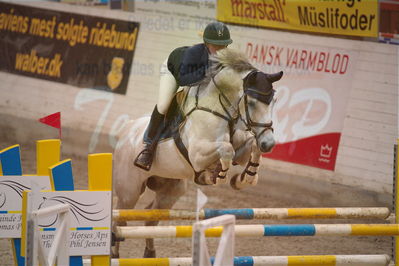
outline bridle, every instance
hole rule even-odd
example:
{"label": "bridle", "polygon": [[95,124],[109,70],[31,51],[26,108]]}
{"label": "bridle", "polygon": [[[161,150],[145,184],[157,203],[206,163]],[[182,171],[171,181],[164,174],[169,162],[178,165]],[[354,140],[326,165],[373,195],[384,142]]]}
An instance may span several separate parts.
{"label": "bridle", "polygon": [[[255,122],[251,119],[249,111],[248,102],[248,97],[244,92],[243,96],[240,97],[238,107],[242,98],[244,98],[245,118],[245,120],[242,116],[239,107],[238,109],[238,117],[244,124],[246,128],[246,131],[248,131],[252,133],[257,140],[261,135],[262,135],[268,130],[272,130],[270,131],[274,132],[273,125],[273,120],[268,123],[263,123]],[[258,134],[252,129],[255,128],[263,128],[263,130]]]}
{"label": "bridle", "polygon": [[[255,75],[260,72],[257,70],[250,71],[243,80],[243,84],[244,92],[243,96],[240,97],[238,104],[238,109],[239,119],[243,122],[246,127],[246,131],[248,131],[252,133],[257,140],[262,135],[268,130],[274,132],[273,125],[273,120],[268,123],[263,123],[255,122],[251,119],[249,111],[248,102],[248,96],[250,96],[257,100],[269,105],[273,100],[274,95],[274,91],[272,88],[266,93],[258,89],[254,89],[250,87],[247,87],[247,81],[251,76]],[[246,120],[243,119],[240,110],[240,103],[243,97],[244,99],[245,116]],[[258,128],[264,128],[258,135],[253,128]]]}
{"label": "bridle", "polygon": [[[251,132],[254,136],[257,139],[268,130],[274,131],[272,126],[274,122],[264,123],[254,122],[250,116],[248,104],[248,96],[246,92],[246,88],[244,86],[244,92],[242,96],[238,99],[237,110],[234,106],[223,92],[215,81],[215,76],[221,71],[218,71],[211,79],[215,86],[219,92],[219,103],[220,103],[225,114],[222,114],[209,108],[200,106],[198,104],[199,98],[198,96],[201,85],[197,85],[197,90],[195,98],[196,100],[195,106],[184,116],[188,117],[193,111],[199,110],[211,113],[216,116],[224,120],[228,123],[230,135],[230,141],[232,141],[232,138],[235,132],[234,126],[236,125],[238,121],[242,121],[245,126],[247,131]],[[226,102],[228,106],[232,107],[237,115],[235,116],[230,114],[227,107],[223,103],[222,99]],[[241,114],[240,109],[240,104],[243,98],[244,99],[245,117]],[[257,127],[263,128],[263,130],[258,134],[253,130]],[[246,75],[248,76],[259,71],[255,70]],[[260,100],[255,96],[258,94],[254,94],[253,98]]]}

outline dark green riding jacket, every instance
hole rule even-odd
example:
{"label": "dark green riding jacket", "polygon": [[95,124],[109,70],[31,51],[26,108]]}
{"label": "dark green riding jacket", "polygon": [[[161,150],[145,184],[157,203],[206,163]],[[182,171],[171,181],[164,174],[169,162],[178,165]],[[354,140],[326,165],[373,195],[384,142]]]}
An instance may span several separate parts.
{"label": "dark green riding jacket", "polygon": [[168,58],[167,65],[169,70],[175,78],[179,86],[187,86],[191,85],[200,81],[205,77],[206,71],[210,67],[209,54],[207,47],[203,43],[188,47],[186,46],[177,48],[171,52]]}

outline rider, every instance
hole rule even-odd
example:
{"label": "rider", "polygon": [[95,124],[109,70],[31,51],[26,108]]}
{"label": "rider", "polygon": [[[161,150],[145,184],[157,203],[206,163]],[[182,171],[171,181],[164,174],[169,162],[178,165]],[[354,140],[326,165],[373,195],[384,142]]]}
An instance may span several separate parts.
{"label": "rider", "polygon": [[203,35],[203,42],[190,47],[179,47],[172,51],[168,58],[161,67],[160,76],[160,81],[159,94],[157,104],[153,110],[149,124],[144,135],[144,148],[139,154],[133,164],[145,170],[150,170],[152,163],[154,154],[160,135],[165,127],[164,119],[170,104],[179,86],[191,86],[199,82],[205,77],[206,71],[210,66],[209,55],[215,54],[219,50],[225,48],[232,43],[229,30],[225,24],[220,22],[212,22],[206,26]]}

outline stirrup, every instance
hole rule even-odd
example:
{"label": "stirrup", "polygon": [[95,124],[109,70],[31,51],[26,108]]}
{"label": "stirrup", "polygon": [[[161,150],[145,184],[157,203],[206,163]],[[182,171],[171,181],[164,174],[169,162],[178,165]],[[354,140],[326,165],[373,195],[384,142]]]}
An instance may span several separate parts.
{"label": "stirrup", "polygon": [[[144,170],[149,171],[152,165],[153,159],[153,155],[151,150],[149,149],[143,149],[138,155],[136,158],[134,162],[134,165]],[[143,153],[148,153],[148,155],[150,158],[147,162],[147,164],[146,165],[144,161],[144,163],[139,161],[139,158],[142,156],[147,156]]]}

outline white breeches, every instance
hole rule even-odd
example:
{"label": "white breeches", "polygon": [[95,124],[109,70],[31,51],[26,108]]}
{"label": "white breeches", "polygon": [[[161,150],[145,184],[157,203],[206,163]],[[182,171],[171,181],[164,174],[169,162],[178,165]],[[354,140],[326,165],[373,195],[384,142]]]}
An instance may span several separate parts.
{"label": "white breeches", "polygon": [[167,60],[165,60],[161,67],[160,72],[160,80],[159,93],[158,97],[157,106],[158,112],[162,114],[166,114],[175,94],[177,90],[177,83],[174,76],[173,75],[169,70],[167,67]]}

